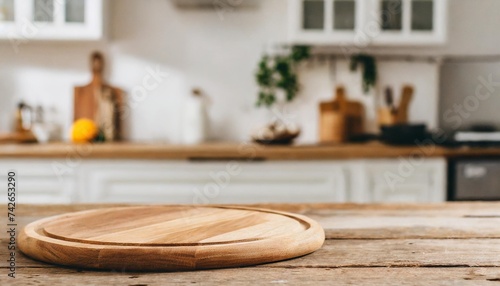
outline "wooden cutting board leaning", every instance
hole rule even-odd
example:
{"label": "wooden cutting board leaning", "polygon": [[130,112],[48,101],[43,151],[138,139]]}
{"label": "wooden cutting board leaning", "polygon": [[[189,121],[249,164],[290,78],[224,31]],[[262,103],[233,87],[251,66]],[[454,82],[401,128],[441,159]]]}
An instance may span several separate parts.
{"label": "wooden cutting board leaning", "polygon": [[94,210],[65,214],[36,221],[26,226],[20,234],[18,239],[20,250],[32,258],[49,263],[80,268],[128,271],[175,271],[246,266],[278,261],[305,255],[314,252],[322,246],[325,238],[324,230],[318,223],[304,216],[284,212],[242,207],[216,206],[207,207],[185,206],[137,206]]}
{"label": "wooden cutting board leaning", "polygon": [[92,82],[84,86],[75,87],[74,92],[74,121],[84,118],[93,120],[102,131],[107,141],[115,141],[120,139],[122,134],[120,113],[123,107],[123,90],[106,84],[103,78],[104,64],[104,58],[101,53],[96,52],[91,55]]}
{"label": "wooden cutting board leaning", "polygon": [[342,143],[348,141],[350,137],[364,133],[364,126],[365,110],[363,105],[359,102],[348,100],[346,94],[344,87],[338,87],[336,90],[336,96],[333,101],[321,102],[319,107],[320,119],[319,129],[320,133],[320,139],[321,143]]}

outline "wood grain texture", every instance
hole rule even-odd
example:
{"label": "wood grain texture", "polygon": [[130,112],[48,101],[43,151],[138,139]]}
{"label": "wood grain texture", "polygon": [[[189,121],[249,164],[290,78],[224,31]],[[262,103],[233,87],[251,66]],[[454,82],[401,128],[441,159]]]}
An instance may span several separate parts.
{"label": "wood grain texture", "polygon": [[[0,276],[0,285],[165,285],[170,283],[185,284],[220,285],[234,284],[247,285],[277,284],[294,285],[369,285],[496,285],[500,280],[500,203],[492,202],[471,203],[358,205],[354,204],[263,204],[250,206],[299,213],[317,220],[326,231],[327,239],[321,249],[309,255],[295,259],[243,268],[171,273],[145,273],[122,271],[103,272],[63,268],[31,259],[17,252],[17,279],[8,278],[5,274]],[[118,207],[124,205],[20,205],[17,210],[19,229],[29,223],[48,216],[58,215],[69,212]],[[0,237],[0,257],[7,257],[7,233],[1,232]],[[0,262],[0,270],[7,274],[8,263],[3,258]],[[2,218],[1,223],[6,224],[6,219]]]}
{"label": "wood grain texture", "polygon": [[170,160],[204,159],[211,160],[227,160],[231,159],[244,160],[317,160],[396,158],[414,156],[431,157],[445,157],[449,158],[458,157],[500,156],[500,148],[473,148],[467,147],[450,149],[436,146],[413,147],[409,146],[391,146],[378,143],[356,144],[324,145],[267,146],[243,143],[210,143],[199,145],[176,145],[133,143],[111,143],[87,145],[75,145],[63,143],[36,145],[6,144],[0,144],[0,158],[66,158],[73,157],[85,159],[129,159]]}
{"label": "wood grain texture", "polygon": [[235,267],[278,261],[308,254],[320,248],[324,240],[324,231],[317,223],[303,216],[259,209],[236,207],[141,206],[92,210],[61,215],[40,220],[30,224],[24,228],[19,237],[19,247],[26,254],[38,260],[56,264],[84,268],[115,270],[167,271]]}
{"label": "wood grain texture", "polygon": [[12,133],[0,134],[0,144],[25,143],[36,143],[37,141],[36,137],[34,135],[31,131],[23,131],[25,132]]}
{"label": "wood grain texture", "polygon": [[405,285],[418,285],[427,286],[431,285],[452,286],[462,285],[471,286],[496,286],[500,278],[500,269],[478,267],[436,268],[278,268],[269,268],[265,265],[257,267],[236,269],[224,269],[205,271],[166,273],[137,273],[82,271],[59,268],[32,268],[22,269],[16,279],[11,279],[4,275],[0,276],[0,284],[17,286],[22,285],[47,285],[56,286],[79,285],[120,285],[141,286],[188,285],[192,284],[207,285],[343,285],[369,286],[378,285],[400,286]]}
{"label": "wood grain texture", "polygon": [[[349,240],[327,239],[321,249],[313,253],[296,259],[286,260],[265,265],[265,267],[281,269],[286,268],[339,268],[398,267],[500,267],[500,239],[393,239],[361,240],[357,239]],[[54,264],[47,264],[19,254],[18,261],[23,267],[33,267],[54,268],[61,267]],[[0,250],[0,254],[7,255],[6,247]],[[7,267],[7,262],[0,261],[0,267]],[[115,270],[132,271],[128,268],[116,268]]]}

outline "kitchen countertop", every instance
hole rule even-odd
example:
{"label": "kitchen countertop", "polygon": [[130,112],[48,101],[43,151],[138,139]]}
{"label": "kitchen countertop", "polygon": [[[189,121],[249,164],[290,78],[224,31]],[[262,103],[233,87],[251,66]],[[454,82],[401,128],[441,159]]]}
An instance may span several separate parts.
{"label": "kitchen countertop", "polygon": [[[53,266],[32,260],[18,252],[16,278],[7,277],[7,232],[1,232],[0,254],[2,258],[0,266],[4,271],[0,279],[0,285],[165,285],[169,283],[192,284],[196,283],[218,285],[239,283],[243,285],[279,284],[299,284],[346,285],[400,285],[404,284],[419,285],[492,285],[500,279],[500,203],[449,203],[433,205],[370,205],[336,204],[258,205],[258,206],[304,214],[318,221],[326,231],[326,241],[321,249],[310,255],[290,260],[252,267],[192,272],[164,273],[130,273],[78,270]],[[19,205],[16,210],[16,217],[19,229],[28,223],[41,218],[62,213],[111,206],[107,205],[82,205],[48,206]],[[7,223],[3,218],[3,226]]]}
{"label": "kitchen countertop", "polygon": [[196,159],[219,160],[229,159],[252,160],[320,160],[376,158],[392,158],[413,156],[434,157],[445,157],[500,156],[500,148],[471,148],[467,147],[455,148],[447,148],[436,146],[405,146],[407,147],[385,145],[377,142],[359,144],[323,145],[264,146],[246,143],[211,143],[199,145],[180,145],[133,143],[116,143],[75,145],[66,143],[40,144],[6,144],[0,145],[0,158],[63,158],[114,159],[169,159],[173,160]]}

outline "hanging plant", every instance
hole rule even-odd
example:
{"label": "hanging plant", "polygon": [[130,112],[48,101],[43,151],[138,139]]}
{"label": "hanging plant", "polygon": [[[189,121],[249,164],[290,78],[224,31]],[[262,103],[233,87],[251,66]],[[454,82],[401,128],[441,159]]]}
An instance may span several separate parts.
{"label": "hanging plant", "polygon": [[351,63],[350,65],[351,71],[356,71],[361,64],[362,68],[363,90],[365,94],[369,92],[370,88],[374,87],[376,83],[377,79],[377,70],[375,58],[372,56],[364,54],[360,54],[351,56]]}
{"label": "hanging plant", "polygon": [[296,68],[297,64],[310,57],[310,47],[306,46],[293,46],[289,54],[285,55],[273,56],[264,55],[258,65],[258,70],[255,77],[259,87],[259,92],[256,105],[259,107],[262,106],[271,107],[277,100],[276,94],[278,90],[284,91],[286,101],[289,102],[295,98],[299,90],[298,76],[296,72]]}

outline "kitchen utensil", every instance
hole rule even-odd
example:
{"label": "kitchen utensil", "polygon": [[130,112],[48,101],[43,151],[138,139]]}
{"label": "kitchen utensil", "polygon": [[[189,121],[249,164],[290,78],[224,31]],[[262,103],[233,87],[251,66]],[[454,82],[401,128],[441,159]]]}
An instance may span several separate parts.
{"label": "kitchen utensil", "polygon": [[50,263],[80,268],[103,269],[125,271],[160,271],[189,270],[246,266],[289,259],[311,253],[320,248],[324,241],[324,231],[318,223],[304,216],[277,211],[252,208],[221,206],[138,206],[134,207],[108,208],[60,215],[40,220],[27,225],[19,235],[18,241],[20,249],[23,253],[35,259]]}
{"label": "kitchen utensil", "polygon": [[334,101],[320,103],[320,141],[323,143],[341,143],[346,141],[353,135],[364,133],[364,108],[361,103],[347,100],[344,87],[338,87],[336,90],[336,97]]}
{"label": "kitchen utensil", "polygon": [[386,143],[396,145],[415,145],[417,140],[421,141],[428,137],[427,129],[425,124],[396,124],[392,125],[381,126],[381,140]]}
{"label": "kitchen utensil", "polygon": [[198,144],[202,143],[207,139],[208,131],[208,117],[207,108],[203,93],[200,89],[196,88],[192,90],[192,96],[187,99],[185,103],[183,114],[183,118],[182,139],[182,144]]}
{"label": "kitchen utensil", "polygon": [[399,124],[403,124],[408,122],[408,114],[409,106],[411,102],[413,95],[414,91],[413,87],[407,85],[403,87],[402,93],[399,105],[397,109],[397,121]]}
{"label": "kitchen utensil", "polygon": [[346,116],[343,111],[345,111],[345,100],[344,89],[337,88],[335,101],[323,102],[320,103],[320,141],[324,143],[329,142],[336,143],[340,143],[346,141],[347,137],[346,123]]}
{"label": "kitchen utensil", "polygon": [[33,133],[30,131],[24,131],[22,132],[0,134],[0,144],[11,143],[33,143],[37,142],[37,140]]}
{"label": "kitchen utensil", "polygon": [[87,85],[74,88],[74,120],[85,118],[95,121],[99,127],[104,132],[106,139],[110,141],[121,139],[121,125],[120,114],[123,104],[123,90],[106,84],[103,78],[104,62],[104,56],[97,52],[92,54],[91,58],[92,76],[92,81]]}
{"label": "kitchen utensil", "polygon": [[33,121],[34,123],[33,116],[33,111],[32,107],[22,101],[18,104],[17,109],[15,114],[14,129],[16,133],[22,133],[30,131],[32,127]]}
{"label": "kitchen utensil", "polygon": [[392,88],[388,87],[387,87],[385,91],[385,99],[387,108],[389,109],[391,113],[396,113],[396,108],[394,105],[394,100]]}
{"label": "kitchen utensil", "polygon": [[408,110],[414,93],[413,87],[407,85],[403,87],[401,96],[400,101],[398,107],[395,107],[393,98],[392,89],[388,88],[385,91],[385,96],[386,106],[382,107],[378,109],[378,122],[380,126],[384,126],[398,124],[404,124],[408,123]]}
{"label": "kitchen utensil", "polygon": [[384,126],[397,124],[398,123],[397,118],[397,111],[391,108],[387,107],[382,107],[378,109],[378,120],[379,126]]}

